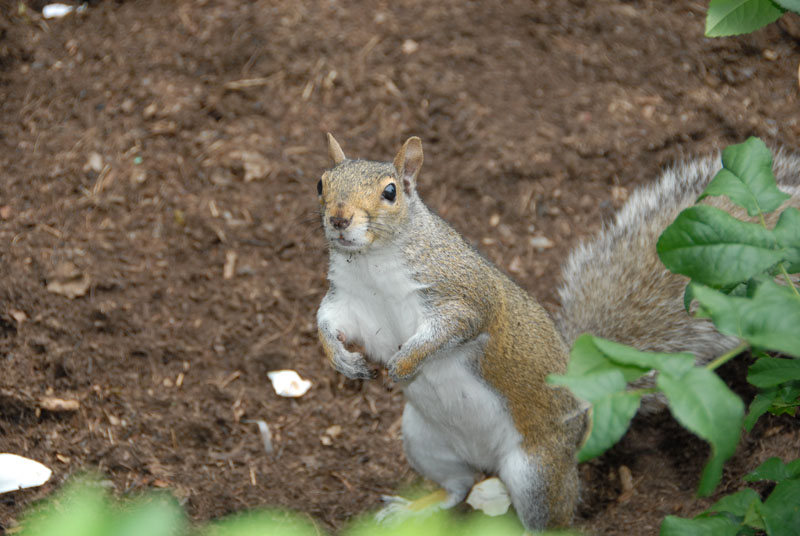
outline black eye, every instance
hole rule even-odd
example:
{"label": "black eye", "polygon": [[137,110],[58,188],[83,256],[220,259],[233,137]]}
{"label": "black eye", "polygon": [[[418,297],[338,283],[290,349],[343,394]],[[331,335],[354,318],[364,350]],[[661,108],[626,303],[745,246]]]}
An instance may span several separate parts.
{"label": "black eye", "polygon": [[387,185],[382,193],[382,197],[387,200],[391,202],[395,201],[396,195],[396,187],[394,183],[391,183]]}
{"label": "black eye", "polygon": [[323,186],[322,184],[322,180],[320,179],[317,184],[317,189],[318,195],[322,195]]}

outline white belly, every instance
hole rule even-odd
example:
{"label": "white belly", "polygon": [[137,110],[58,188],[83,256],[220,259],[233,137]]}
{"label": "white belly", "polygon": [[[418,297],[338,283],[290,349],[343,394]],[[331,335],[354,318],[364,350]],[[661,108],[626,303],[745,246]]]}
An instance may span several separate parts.
{"label": "white belly", "polygon": [[496,471],[504,457],[521,443],[521,436],[515,428],[504,400],[477,376],[478,358],[485,345],[487,335],[483,335],[476,340],[428,358],[418,374],[404,389],[408,403],[443,435],[450,448],[463,460],[476,468],[489,471]]}
{"label": "white belly", "polygon": [[[484,334],[475,340],[427,357],[416,376],[403,387],[407,400],[458,457],[479,470],[497,471],[501,460],[521,444],[521,437],[514,426],[504,400],[477,376],[479,358],[489,335]],[[387,252],[371,251],[366,255],[347,255],[332,251],[329,277],[336,290],[327,306],[326,317],[335,319],[334,324],[351,341],[363,344],[368,358],[385,366],[402,345],[415,333],[424,319],[426,309],[420,291],[424,288],[415,281],[397,256]]]}
{"label": "white belly", "polygon": [[355,255],[349,256],[338,253],[332,255],[329,276],[336,289],[336,296],[332,304],[335,308],[338,322],[349,339],[364,345],[367,357],[385,366],[398,349],[418,328],[423,318],[424,307],[419,291],[424,288],[412,279],[408,270],[394,254],[372,251],[367,255]]}

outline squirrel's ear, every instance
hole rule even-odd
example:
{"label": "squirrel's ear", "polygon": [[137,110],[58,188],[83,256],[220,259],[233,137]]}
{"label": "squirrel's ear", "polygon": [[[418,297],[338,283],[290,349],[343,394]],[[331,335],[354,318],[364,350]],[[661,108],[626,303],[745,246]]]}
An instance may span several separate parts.
{"label": "squirrel's ear", "polygon": [[337,165],[346,159],[345,155],[342,150],[340,146],[331,133],[327,133],[328,147],[328,152],[329,156],[333,161],[335,166]]}
{"label": "squirrel's ear", "polygon": [[421,140],[417,137],[410,137],[404,144],[398,153],[394,160],[394,166],[402,179],[405,192],[408,193],[415,187],[416,180],[423,163],[423,153]]}

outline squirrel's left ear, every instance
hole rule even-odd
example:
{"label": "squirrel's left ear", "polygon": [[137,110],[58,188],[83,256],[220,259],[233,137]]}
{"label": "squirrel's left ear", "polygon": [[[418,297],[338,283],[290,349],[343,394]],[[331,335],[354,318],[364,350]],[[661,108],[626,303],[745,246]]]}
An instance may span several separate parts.
{"label": "squirrel's left ear", "polygon": [[346,159],[345,155],[340,146],[331,133],[327,133],[328,147],[328,152],[329,156],[333,161],[335,166],[337,165]]}
{"label": "squirrel's left ear", "polygon": [[403,181],[404,190],[407,194],[415,188],[416,180],[423,163],[423,153],[421,140],[417,137],[410,137],[404,144],[393,161],[395,167]]}

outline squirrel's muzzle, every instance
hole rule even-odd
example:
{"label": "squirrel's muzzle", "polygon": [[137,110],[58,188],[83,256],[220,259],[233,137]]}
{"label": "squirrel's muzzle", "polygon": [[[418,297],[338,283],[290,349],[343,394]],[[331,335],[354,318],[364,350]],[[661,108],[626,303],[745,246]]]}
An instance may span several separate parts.
{"label": "squirrel's muzzle", "polygon": [[339,230],[344,230],[349,226],[352,221],[352,217],[348,218],[345,218],[337,216],[331,216],[329,219],[330,223],[334,229]]}

